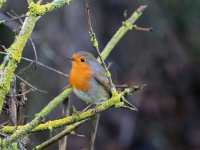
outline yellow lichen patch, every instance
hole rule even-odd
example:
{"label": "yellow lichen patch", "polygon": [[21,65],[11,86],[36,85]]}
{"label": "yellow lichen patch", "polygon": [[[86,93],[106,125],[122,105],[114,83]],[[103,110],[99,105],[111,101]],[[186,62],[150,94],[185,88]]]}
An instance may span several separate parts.
{"label": "yellow lichen patch", "polygon": [[36,3],[32,2],[31,4],[30,2],[29,9],[29,15],[36,16],[41,16],[57,8],[63,7],[66,3],[68,6],[71,1],[72,0],[70,0],[62,0],[58,1],[54,1],[50,3],[43,4],[43,5]]}
{"label": "yellow lichen patch", "polygon": [[43,15],[51,9],[53,5],[50,3],[49,3],[42,5],[32,2],[29,6],[29,14],[33,16],[42,16]]}

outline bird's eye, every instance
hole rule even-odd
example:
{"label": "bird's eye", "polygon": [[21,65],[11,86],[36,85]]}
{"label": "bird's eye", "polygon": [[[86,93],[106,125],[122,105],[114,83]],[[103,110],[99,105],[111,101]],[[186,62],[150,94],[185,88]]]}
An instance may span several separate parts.
{"label": "bird's eye", "polygon": [[82,62],[86,62],[86,58],[85,57],[81,57],[80,60]]}

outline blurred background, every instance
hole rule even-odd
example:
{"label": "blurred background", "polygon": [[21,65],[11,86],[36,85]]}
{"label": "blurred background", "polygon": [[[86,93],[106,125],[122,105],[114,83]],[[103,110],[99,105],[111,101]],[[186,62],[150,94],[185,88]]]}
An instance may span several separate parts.
{"label": "blurred background", "polygon": [[[143,4],[148,5],[148,8],[136,24],[143,27],[153,27],[153,32],[134,31],[130,31],[118,44],[114,49],[108,59],[106,63],[112,62],[111,70],[113,77],[115,83],[120,84],[126,83],[131,84],[147,84],[145,89],[129,97],[129,101],[134,104],[139,108],[139,112],[134,112],[124,109],[111,109],[103,113],[100,122],[96,144],[96,150],[200,150],[200,104],[199,100],[200,96],[200,71],[199,67],[200,63],[200,0],[195,0],[191,1],[187,0],[110,0],[103,1],[99,0],[91,0],[90,4],[92,15],[93,28],[96,33],[102,50],[106,44],[122,23],[139,5]],[[96,54],[89,41],[87,21],[87,17],[85,13],[85,1],[75,0],[70,5],[47,14],[39,20],[32,35],[38,54],[38,60],[47,65],[57,69],[65,73],[69,72],[70,64],[65,57],[71,56],[73,52],[82,50],[89,51]],[[33,65],[24,71],[20,71],[29,64],[23,60],[16,72],[20,76],[38,88],[46,91],[49,93],[32,92],[27,95],[27,103],[25,106],[25,111],[26,121],[30,121],[36,112],[40,111],[50,100],[61,92],[67,84],[67,78],[54,72],[48,70],[42,67]],[[78,137],[72,134],[69,138],[69,150],[79,150],[86,149],[88,145],[88,128],[91,122],[87,122],[78,129],[77,133],[86,135],[86,137]],[[0,24],[0,44],[9,47],[20,28],[20,21],[11,21],[10,27]],[[20,15],[24,14],[27,10],[27,4],[25,0],[8,0],[0,13],[8,16],[8,12]],[[53,133],[45,132],[34,134],[30,137],[29,149],[32,145],[37,145],[57,132],[55,130]],[[22,56],[29,58],[34,59],[34,51],[29,40]],[[85,105],[73,95],[71,97],[73,105],[78,109],[82,109]],[[48,116],[47,120],[61,117],[61,106]],[[8,114],[5,112],[1,117],[1,122],[8,120]],[[49,150],[57,149],[57,143],[47,148]]]}

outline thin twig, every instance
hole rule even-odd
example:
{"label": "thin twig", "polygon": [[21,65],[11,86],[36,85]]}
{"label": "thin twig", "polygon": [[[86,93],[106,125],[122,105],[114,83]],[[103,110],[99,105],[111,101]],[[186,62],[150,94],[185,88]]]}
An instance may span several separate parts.
{"label": "thin twig", "polygon": [[[62,106],[62,114],[63,116],[70,115],[71,111],[70,112],[71,102],[70,97],[69,95],[63,103]],[[58,144],[59,150],[66,150],[67,148],[68,141],[67,143],[68,139],[68,136],[64,136],[63,138],[59,140]]]}
{"label": "thin twig", "polygon": [[30,68],[31,68],[31,67],[33,64],[33,62],[30,62],[28,65],[19,70],[18,74],[17,72],[18,75],[23,73]]}
{"label": "thin twig", "polygon": [[152,27],[140,27],[136,25],[133,25],[134,29],[136,30],[150,32],[148,31],[153,31]]}
{"label": "thin twig", "polygon": [[30,83],[19,76],[17,75],[15,75],[16,77],[30,87],[34,90],[39,92],[42,93],[47,93],[47,91],[39,89],[34,86]]}
{"label": "thin twig", "polygon": [[34,150],[39,150],[43,149],[48,146],[49,146],[54,143],[56,142],[65,136],[69,134],[76,129],[79,125],[84,123],[84,122],[88,120],[89,119],[84,119],[86,120],[83,120],[79,122],[77,122],[73,124],[68,126],[62,131],[53,137],[42,143],[34,148]]}
{"label": "thin twig", "polygon": [[11,21],[18,20],[22,18],[24,18],[28,15],[24,14],[20,16],[13,16],[12,18],[8,19],[6,19],[0,20],[0,24],[3,23]]}
{"label": "thin twig", "polygon": [[13,95],[16,95],[16,78],[14,75],[13,80],[11,87],[10,93],[12,96],[11,98],[10,96],[9,103],[9,108],[8,106],[9,110],[9,118],[13,125],[16,126],[17,124],[17,98]]}
{"label": "thin twig", "polygon": [[29,89],[20,94],[10,95],[7,96],[12,97],[14,97],[12,96],[18,97],[26,95],[31,92],[34,91],[32,88]]}
{"label": "thin twig", "polygon": [[[62,76],[67,77],[68,77],[68,74],[66,74],[56,69],[46,65],[41,62],[40,61],[36,62],[33,60],[29,58],[23,57],[22,58],[22,59],[28,62],[31,62],[36,64],[47,69],[56,73]],[[5,52],[0,51],[0,54],[9,55],[7,54],[9,53]]]}
{"label": "thin twig", "polygon": [[65,77],[68,77],[68,75],[58,70],[53,68],[46,65],[41,62],[37,61],[39,62],[35,62],[35,61],[28,58],[22,57],[22,59],[28,61],[28,62],[32,62],[39,65],[40,66],[44,67],[45,68],[56,73]]}
{"label": "thin twig", "polygon": [[88,20],[88,24],[90,39],[94,48],[96,49],[98,56],[102,65],[106,72],[107,77],[109,81],[111,89],[111,91],[116,91],[116,89],[111,77],[111,74],[108,69],[106,65],[104,60],[102,59],[101,54],[99,48],[99,46],[97,38],[92,26],[91,18],[91,14],[89,6],[88,1],[86,0],[86,5]]}
{"label": "thin twig", "polygon": [[33,37],[30,37],[30,41],[32,46],[35,58],[35,62],[37,62],[34,64],[37,64],[38,60],[37,50],[34,42],[32,38]]}

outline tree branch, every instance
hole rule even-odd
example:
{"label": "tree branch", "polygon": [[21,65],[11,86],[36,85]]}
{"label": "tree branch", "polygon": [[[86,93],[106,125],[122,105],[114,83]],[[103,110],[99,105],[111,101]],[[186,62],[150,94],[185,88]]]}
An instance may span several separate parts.
{"label": "tree branch", "polygon": [[[49,121],[45,123],[43,123],[37,126],[37,125],[31,129],[29,127],[29,131],[36,132],[40,131],[47,130],[59,127],[66,125],[72,124],[91,117],[95,115],[95,114],[106,110],[119,103],[120,101],[121,94],[115,93],[109,100],[105,101],[98,105],[94,108],[92,108],[82,112],[72,114],[72,115],[64,117],[65,118],[55,120],[53,121]],[[0,132],[7,133],[11,133],[15,131],[16,129],[18,130],[14,133],[24,130],[28,124],[30,124],[32,121],[26,125],[22,126],[17,126],[19,127],[13,126],[6,126],[0,129]],[[46,107],[48,107],[49,103]],[[11,137],[12,138],[13,134]],[[14,141],[16,140],[11,140]],[[15,135],[14,137],[16,137]]]}
{"label": "tree branch", "polygon": [[4,7],[3,6],[6,2],[6,0],[0,0],[0,8]]}
{"label": "tree branch", "polygon": [[16,36],[16,38],[12,45],[7,49],[5,50],[9,53],[7,61],[9,62],[3,64],[0,66],[0,70],[2,74],[0,82],[0,115],[1,113],[4,101],[5,95],[9,92],[10,88],[10,85],[15,71],[17,67],[17,64],[20,62],[22,53],[25,45],[31,34],[36,23],[38,19],[38,17],[32,16],[28,16],[30,17],[26,17],[20,32],[18,36]]}
{"label": "tree branch", "polygon": [[73,131],[80,125],[86,121],[87,120],[82,120],[82,121],[74,123],[74,124],[68,126],[62,131],[53,137],[39,145],[34,148],[34,150],[39,150],[43,149],[48,146],[54,143],[59,140],[63,137],[69,134]]}
{"label": "tree branch", "polygon": [[40,123],[49,113],[57,107],[60,103],[64,101],[67,96],[69,95],[72,90],[71,88],[67,88],[60,94],[48,103],[48,105],[43,108],[39,113],[37,113],[35,117],[32,121],[25,125],[20,128],[17,129],[8,139],[4,139],[3,142],[4,147],[7,147],[9,144],[18,140],[22,137],[26,135]]}
{"label": "tree branch", "polygon": [[141,5],[141,6],[137,8],[137,10],[133,12],[131,16],[127,20],[122,23],[122,25],[113,36],[109,42],[108,42],[106,46],[103,50],[101,54],[102,59],[105,60],[111,52],[113,49],[125,34],[130,30],[134,29],[134,24],[140,17],[143,13],[147,6],[148,5]]}
{"label": "tree branch", "polygon": [[33,3],[35,2],[30,3],[29,8],[30,11],[29,12],[31,15],[36,16],[41,16],[56,9],[64,6],[65,5],[69,5],[72,0],[54,0],[50,3],[45,4]]}
{"label": "tree branch", "polygon": [[[120,98],[120,97],[128,94],[132,94],[139,90],[142,90],[144,86],[145,85],[136,85],[130,88],[124,88],[126,89],[122,92],[118,94],[119,93],[114,93],[112,97],[108,100],[103,102],[95,107],[82,112],[72,114],[72,115],[59,119],[47,121],[46,123],[39,124],[38,126],[31,130],[29,130],[29,134],[31,132],[37,132],[51,129],[51,130],[53,129],[78,122],[82,120],[84,120],[93,116],[97,113],[99,113],[108,109],[114,106],[118,107],[122,106],[123,108],[123,103],[121,103]],[[16,129],[19,130],[25,126],[2,126],[4,127],[0,128],[0,132],[8,134],[14,133]]]}

